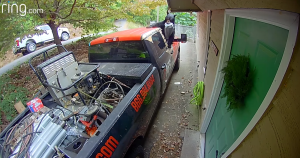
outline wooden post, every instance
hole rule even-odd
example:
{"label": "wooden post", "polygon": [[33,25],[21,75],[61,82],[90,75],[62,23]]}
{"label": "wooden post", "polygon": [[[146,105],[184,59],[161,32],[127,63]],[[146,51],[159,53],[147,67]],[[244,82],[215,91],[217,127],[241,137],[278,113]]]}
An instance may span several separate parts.
{"label": "wooden post", "polygon": [[157,22],[159,22],[159,6],[157,6]]}
{"label": "wooden post", "polygon": [[19,102],[17,102],[14,106],[16,110],[17,110],[19,114],[23,112],[26,108],[25,107],[20,100]]}

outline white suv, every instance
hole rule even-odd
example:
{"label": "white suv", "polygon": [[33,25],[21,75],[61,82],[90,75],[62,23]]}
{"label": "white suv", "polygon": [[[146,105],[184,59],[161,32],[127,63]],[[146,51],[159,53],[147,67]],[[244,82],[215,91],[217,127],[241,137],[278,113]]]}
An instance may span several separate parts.
{"label": "white suv", "polygon": [[[38,26],[34,29],[38,30],[42,30],[45,32],[41,33],[36,33],[33,35],[31,35],[25,36],[21,41],[19,37],[15,40],[16,44],[13,48],[13,53],[16,54],[22,52],[23,54],[24,55],[28,53],[30,53],[36,50],[37,45],[42,45],[46,42],[49,42],[54,40],[54,39],[51,28],[47,25],[40,25],[42,26]],[[58,31],[59,38],[63,41],[65,41],[69,39],[70,35],[69,30],[66,28],[58,27],[57,31]],[[21,50],[26,50],[28,51],[23,51]]]}

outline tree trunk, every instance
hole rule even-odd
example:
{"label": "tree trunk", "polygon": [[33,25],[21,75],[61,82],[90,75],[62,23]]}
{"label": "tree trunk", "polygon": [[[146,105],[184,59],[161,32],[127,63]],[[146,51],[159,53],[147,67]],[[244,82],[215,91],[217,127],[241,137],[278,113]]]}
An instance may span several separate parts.
{"label": "tree trunk", "polygon": [[[54,39],[54,43],[57,45],[62,45],[61,41],[59,37],[57,29],[59,27],[53,22],[55,21],[50,21],[48,24],[50,27],[52,31]],[[58,52],[61,53],[65,51],[62,47],[58,47]]]}

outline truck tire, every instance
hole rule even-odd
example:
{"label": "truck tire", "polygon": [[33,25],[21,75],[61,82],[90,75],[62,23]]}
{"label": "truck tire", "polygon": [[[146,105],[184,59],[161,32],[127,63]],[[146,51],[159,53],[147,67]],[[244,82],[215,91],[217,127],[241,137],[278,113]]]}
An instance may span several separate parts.
{"label": "truck tire", "polygon": [[130,158],[144,158],[144,150],[142,146],[140,145],[136,146],[132,151],[134,151],[127,157]]}
{"label": "truck tire", "polygon": [[180,66],[180,50],[178,50],[178,55],[175,63],[174,70],[174,71],[178,71]]}
{"label": "truck tire", "polygon": [[64,41],[68,40],[70,37],[68,33],[67,32],[63,32],[61,35],[61,40]]}
{"label": "truck tire", "polygon": [[22,52],[23,57],[24,56],[30,53],[26,50]]}
{"label": "truck tire", "polygon": [[36,45],[33,41],[29,41],[26,45],[26,49],[28,52],[29,53],[34,52],[36,49]]}

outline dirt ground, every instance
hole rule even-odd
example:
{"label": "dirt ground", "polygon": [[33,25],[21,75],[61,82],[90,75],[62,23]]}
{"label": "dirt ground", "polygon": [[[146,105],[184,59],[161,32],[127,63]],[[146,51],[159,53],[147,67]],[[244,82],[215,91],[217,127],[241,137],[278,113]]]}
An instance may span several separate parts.
{"label": "dirt ground", "polygon": [[[181,44],[181,59],[180,68],[178,72],[174,72],[171,79],[162,102],[154,120],[147,133],[144,144],[146,158],[175,158],[180,157],[183,141],[184,140],[183,135],[185,129],[198,130],[199,128],[199,109],[194,105],[188,104],[193,97],[192,92],[193,88],[197,81],[197,64],[195,50],[195,44],[189,42],[185,44]],[[179,81],[182,84],[174,84]]]}
{"label": "dirt ground", "polygon": [[[22,87],[26,88],[27,92],[27,98],[31,99],[37,92],[38,94],[38,90],[42,88],[42,86],[40,82],[32,70],[29,66],[29,65],[26,61],[26,63],[20,65],[19,69],[15,69],[9,74],[10,82],[6,84],[12,84],[16,86],[17,87]],[[73,51],[74,54],[78,62],[88,62],[88,42],[84,41],[79,41],[77,43],[65,46],[68,51]],[[0,127],[0,131],[6,127],[9,123],[10,122],[6,119],[6,115],[0,108],[1,121],[2,119],[2,124]],[[42,62],[42,60],[35,60],[37,61],[33,61],[33,65],[35,66]],[[22,103],[25,104],[27,103]]]}
{"label": "dirt ground", "polygon": [[[13,54],[12,50],[10,50],[6,52],[4,57],[0,60],[0,68],[9,63],[23,56],[21,53],[17,54],[18,55]],[[77,37],[82,35],[83,31],[81,28],[75,28],[70,24],[65,24],[60,27],[65,27],[69,29],[70,33],[70,39]],[[53,44],[53,42],[49,43],[47,43],[43,46],[39,47],[37,47],[37,50],[47,46]]]}

